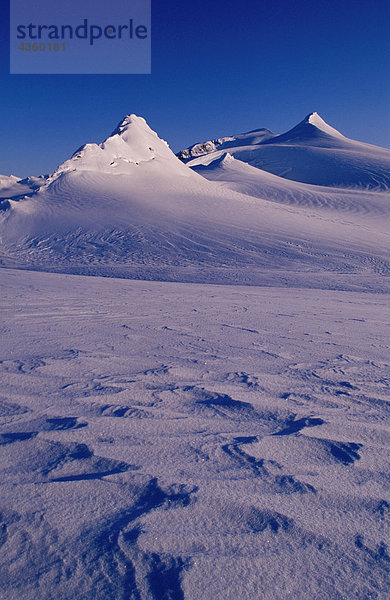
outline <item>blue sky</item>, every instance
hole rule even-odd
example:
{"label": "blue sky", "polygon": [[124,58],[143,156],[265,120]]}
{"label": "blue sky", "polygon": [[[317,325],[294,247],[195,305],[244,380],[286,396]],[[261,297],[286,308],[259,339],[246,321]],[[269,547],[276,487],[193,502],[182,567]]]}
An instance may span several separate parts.
{"label": "blue sky", "polygon": [[390,21],[390,3],[386,0],[322,0],[241,0],[195,0],[189,3],[178,0],[152,0],[152,75],[49,75],[41,76],[9,75],[8,8],[3,1],[0,37],[0,96],[1,122],[0,173],[23,175],[50,172],[84,143],[91,141],[99,142],[108,136],[125,114],[134,113],[144,116],[152,127],[176,151],[198,141],[264,127],[280,133],[292,127],[310,112],[317,111],[330,124],[350,137],[390,148],[390,37],[388,33]]}

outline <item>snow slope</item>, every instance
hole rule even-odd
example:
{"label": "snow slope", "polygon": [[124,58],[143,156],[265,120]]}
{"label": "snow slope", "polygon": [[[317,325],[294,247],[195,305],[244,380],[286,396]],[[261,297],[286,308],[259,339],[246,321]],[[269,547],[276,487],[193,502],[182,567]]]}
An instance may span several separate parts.
{"label": "snow slope", "polygon": [[[330,186],[389,189],[390,183],[390,150],[349,139],[323,121],[317,113],[311,113],[299,124],[284,134],[258,140],[248,139],[249,143],[244,146],[239,143],[232,143],[228,150],[232,156],[253,166],[287,179],[316,185]],[[189,166],[204,164],[221,157],[226,149],[221,146],[196,158],[191,153],[189,158],[186,152],[179,154],[186,159]],[[231,138],[238,140],[242,135]]]}
{"label": "snow slope", "polygon": [[195,164],[192,169],[210,181],[218,182],[224,187],[247,195],[252,197],[265,198],[269,201],[286,205],[297,208],[305,208],[313,210],[321,210],[323,214],[345,216],[361,218],[362,223],[375,223],[376,227],[384,232],[389,231],[390,207],[390,194],[377,190],[360,190],[335,187],[331,189],[325,186],[317,186],[288,180],[250,165],[235,158],[228,152],[210,162]]}
{"label": "snow slope", "polygon": [[[151,279],[165,279],[256,284],[271,280],[281,282],[285,276],[288,284],[308,273],[313,281],[323,278],[325,287],[344,286],[350,289],[365,288],[367,276],[387,273],[389,261],[389,238],[384,219],[388,216],[389,194],[305,187],[299,188],[293,183],[288,191],[285,179],[275,178],[237,161],[230,175],[237,178],[233,185],[207,180],[201,164],[195,165],[199,173],[182,163],[148,126],[142,118],[132,115],[124,120],[103,144],[87,144],[56,170],[37,191],[20,199],[9,199],[0,215],[1,259],[4,265],[81,273],[115,275]],[[347,277],[330,284],[337,273],[356,275],[352,288]]]}
{"label": "snow slope", "polygon": [[0,269],[2,332],[0,340],[1,395],[0,400],[0,597],[5,600],[118,600],[124,598],[142,600],[388,600],[389,584],[389,496],[388,473],[390,446],[389,409],[388,296],[379,294],[130,281]]}

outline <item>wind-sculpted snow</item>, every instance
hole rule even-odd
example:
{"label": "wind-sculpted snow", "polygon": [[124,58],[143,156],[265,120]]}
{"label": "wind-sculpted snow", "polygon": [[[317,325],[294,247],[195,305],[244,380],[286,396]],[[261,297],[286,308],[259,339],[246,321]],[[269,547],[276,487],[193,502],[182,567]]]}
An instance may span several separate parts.
{"label": "wind-sculpted snow", "polygon": [[322,211],[318,214],[338,216],[340,218],[348,217],[360,219],[362,224],[375,221],[377,227],[382,226],[382,230],[388,230],[387,224],[390,217],[390,194],[381,191],[332,188],[311,185],[287,180],[257,168],[248,165],[226,153],[220,158],[212,161],[208,164],[195,165],[193,169],[208,180],[218,182],[225,187],[252,197],[265,198],[269,201],[290,206],[299,209],[311,209],[312,213]]}
{"label": "wind-sculpted snow", "polygon": [[233,172],[234,182],[229,184],[241,193],[214,182],[209,182],[195,174],[183,183],[174,179],[155,178],[154,163],[133,175],[101,175],[84,172],[72,172],[61,176],[47,189],[19,202],[11,201],[12,208],[4,212],[0,226],[2,237],[2,262],[7,265],[17,264],[37,269],[98,274],[112,274],[148,279],[176,279],[255,284],[264,282],[264,271],[291,271],[303,273],[355,273],[358,286],[363,274],[388,272],[389,240],[385,224],[389,205],[387,194],[361,193],[304,189],[290,190],[276,182],[262,179],[260,171],[241,174],[241,167]]}
{"label": "wind-sculpted snow", "polygon": [[2,319],[0,353],[0,597],[9,600],[122,600],[222,600],[253,599],[386,600],[389,587],[389,418],[388,295],[337,291],[185,284],[107,279],[0,269]]}

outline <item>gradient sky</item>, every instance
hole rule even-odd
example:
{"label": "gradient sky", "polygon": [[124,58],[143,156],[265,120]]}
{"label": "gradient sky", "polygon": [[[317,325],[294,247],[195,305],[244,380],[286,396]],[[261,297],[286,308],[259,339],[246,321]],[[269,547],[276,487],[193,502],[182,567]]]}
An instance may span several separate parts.
{"label": "gradient sky", "polygon": [[85,142],[100,142],[108,136],[125,114],[134,113],[144,116],[152,127],[176,151],[199,141],[265,127],[280,133],[292,127],[312,111],[316,111],[331,125],[349,137],[390,148],[390,2],[386,0],[295,0],[191,0],[152,0],[152,75],[61,75],[9,75],[9,18],[7,2],[2,0],[0,27],[0,108],[1,122],[0,173],[23,176],[50,172]]}

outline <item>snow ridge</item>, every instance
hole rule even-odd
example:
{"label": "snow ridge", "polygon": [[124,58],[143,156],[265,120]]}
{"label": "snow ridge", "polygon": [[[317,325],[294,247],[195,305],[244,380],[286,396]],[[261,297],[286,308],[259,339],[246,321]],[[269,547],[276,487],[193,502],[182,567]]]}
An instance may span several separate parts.
{"label": "snow ridge", "polygon": [[[235,136],[229,146],[228,151],[236,159],[262,170],[286,179],[303,183],[333,187],[375,188],[390,189],[390,150],[350,139],[326,123],[317,112],[311,112],[294,127],[283,134],[251,138],[246,134]],[[201,155],[195,157],[191,148],[177,155],[189,166],[196,169],[201,165],[206,166],[217,160],[226,149],[226,145],[215,148],[207,148],[207,144],[203,146]]]}

